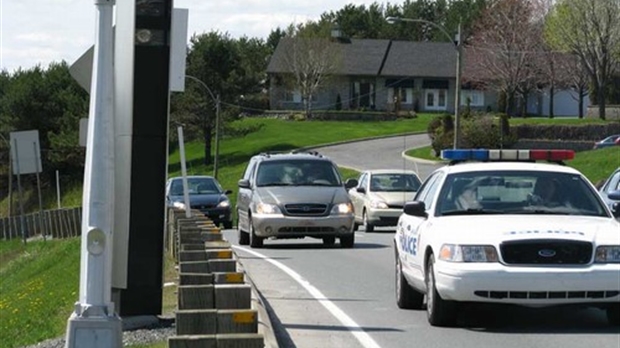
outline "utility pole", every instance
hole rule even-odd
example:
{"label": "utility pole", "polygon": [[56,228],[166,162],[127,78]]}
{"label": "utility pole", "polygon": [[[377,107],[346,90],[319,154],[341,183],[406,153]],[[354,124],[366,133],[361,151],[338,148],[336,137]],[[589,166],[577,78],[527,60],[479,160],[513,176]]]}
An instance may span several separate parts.
{"label": "utility pole", "polygon": [[461,135],[460,105],[461,89],[462,60],[462,52],[461,27],[461,23],[459,22],[457,35],[455,39],[456,57],[456,75],[455,98],[455,120],[454,139],[453,148],[458,149],[460,145]]}
{"label": "utility pole", "polygon": [[190,75],[185,75],[185,77],[198,82],[201,86],[205,88],[211,98],[216,104],[216,110],[215,133],[215,139],[214,160],[213,177],[217,179],[219,167],[219,143],[220,139],[221,107],[221,101],[219,93],[216,96],[207,85],[206,83],[194,76]]}
{"label": "utility pole", "polygon": [[218,176],[219,164],[219,153],[220,131],[220,115],[221,105],[220,96],[221,95],[217,94],[216,99],[216,114],[215,137],[215,141],[214,160],[213,176],[216,180]]}

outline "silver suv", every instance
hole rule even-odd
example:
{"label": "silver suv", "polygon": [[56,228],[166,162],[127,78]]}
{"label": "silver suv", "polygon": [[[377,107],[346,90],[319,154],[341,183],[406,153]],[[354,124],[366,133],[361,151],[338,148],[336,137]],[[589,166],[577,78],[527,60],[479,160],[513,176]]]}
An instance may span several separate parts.
{"label": "silver suv", "polygon": [[241,179],[238,183],[239,189],[236,208],[238,219],[239,244],[254,247],[262,247],[264,239],[269,238],[279,239],[312,237],[322,239],[325,246],[335,245],[335,239],[339,238],[342,247],[352,248],[354,244],[354,220],[353,207],[347,192],[348,188],[357,186],[357,180],[351,179],[344,185],[334,162],[315,152],[293,152],[276,154],[261,154],[252,157]]}

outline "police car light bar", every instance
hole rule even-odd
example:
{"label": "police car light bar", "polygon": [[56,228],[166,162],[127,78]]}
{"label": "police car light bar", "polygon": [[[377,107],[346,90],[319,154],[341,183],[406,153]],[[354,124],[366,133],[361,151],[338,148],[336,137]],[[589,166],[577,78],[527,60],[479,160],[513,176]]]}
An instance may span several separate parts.
{"label": "police car light bar", "polygon": [[511,149],[507,150],[501,149],[449,149],[441,151],[441,158],[453,161],[536,161],[541,160],[558,162],[556,161],[570,160],[574,158],[574,150],[517,150]]}

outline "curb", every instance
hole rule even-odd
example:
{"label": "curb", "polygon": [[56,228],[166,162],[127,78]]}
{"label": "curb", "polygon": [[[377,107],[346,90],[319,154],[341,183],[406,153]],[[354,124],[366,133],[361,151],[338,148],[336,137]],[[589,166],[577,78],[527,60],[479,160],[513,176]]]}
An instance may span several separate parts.
{"label": "curb", "polygon": [[246,280],[251,286],[251,296],[252,308],[258,311],[258,333],[263,336],[264,346],[266,348],[279,348],[279,346],[271,321],[269,314],[264,303],[264,299],[258,290],[255,284],[243,267],[243,265],[239,260],[237,253],[233,250],[237,264],[241,269],[240,271],[245,275]]}

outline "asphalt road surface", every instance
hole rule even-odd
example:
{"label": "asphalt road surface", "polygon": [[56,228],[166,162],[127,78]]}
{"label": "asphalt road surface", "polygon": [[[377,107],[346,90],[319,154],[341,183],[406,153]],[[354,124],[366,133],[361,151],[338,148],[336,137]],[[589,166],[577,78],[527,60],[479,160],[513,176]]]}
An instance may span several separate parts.
{"label": "asphalt road surface", "polygon": [[[232,244],[246,273],[260,292],[273,316],[272,321],[280,347],[285,348],[389,348],[393,347],[456,348],[547,348],[551,347],[574,348],[620,348],[620,329],[608,325],[603,311],[596,309],[557,308],[545,309],[465,307],[460,313],[459,326],[455,328],[435,328],[428,324],[425,311],[398,309],[395,303],[394,280],[393,228],[381,228],[372,233],[357,231],[354,249],[342,249],[337,245],[326,249],[319,240],[309,239],[266,241],[263,249],[253,249],[237,246],[237,231],[225,230],[225,236]],[[416,170],[415,163],[403,160],[401,154],[405,149],[426,145],[429,141],[425,134],[345,144],[316,149],[331,158],[339,165],[359,170],[379,168],[405,168]],[[421,178],[425,178],[436,165],[417,164]]]}
{"label": "asphalt road surface", "polygon": [[339,145],[313,148],[317,151],[333,160],[336,164],[360,171],[370,169],[402,169],[413,170],[417,172],[422,180],[426,178],[439,165],[423,161],[410,161],[403,156],[404,152],[411,149],[430,145],[430,139],[427,134],[418,134],[414,135],[410,135],[375,139],[371,140],[347,143]]}

